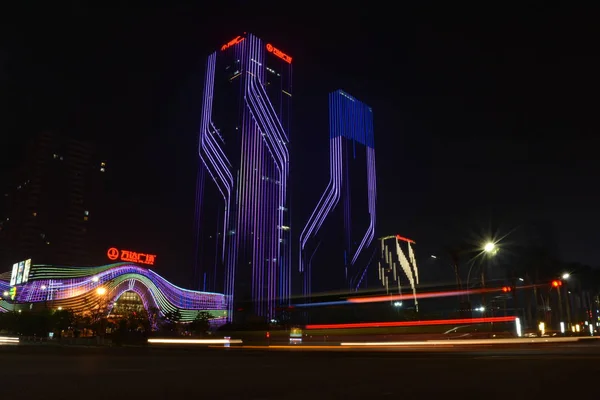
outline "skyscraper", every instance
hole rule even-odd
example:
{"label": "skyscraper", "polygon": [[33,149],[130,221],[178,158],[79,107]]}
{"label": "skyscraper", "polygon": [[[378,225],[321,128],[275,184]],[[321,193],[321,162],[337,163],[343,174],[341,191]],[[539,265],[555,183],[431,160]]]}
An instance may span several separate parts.
{"label": "skyscraper", "polygon": [[340,289],[356,290],[364,285],[367,269],[376,254],[372,245],[374,239],[376,218],[376,174],[372,109],[343,91],[339,90],[329,94],[330,150],[330,180],[326,189],[309,219],[300,236],[300,272],[303,276],[304,296],[309,299],[313,291]]}
{"label": "skyscraper", "polygon": [[234,38],[207,58],[199,139],[199,153],[200,163],[197,182],[196,207],[197,256],[196,277],[200,290],[222,292],[230,296],[229,319],[241,320],[249,315],[273,318],[279,305],[288,305],[291,287],[290,217],[288,209],[289,143],[289,125],[292,95],[292,58],[281,50],[251,34],[246,34]]}
{"label": "skyscraper", "polygon": [[95,221],[100,204],[106,162],[98,158],[95,148],[92,144],[67,138],[45,131],[36,137],[28,144],[22,163],[16,170],[11,183],[4,188],[2,213],[0,227],[1,262],[6,266],[30,258],[37,264],[84,265],[96,262],[89,238],[90,229]]}

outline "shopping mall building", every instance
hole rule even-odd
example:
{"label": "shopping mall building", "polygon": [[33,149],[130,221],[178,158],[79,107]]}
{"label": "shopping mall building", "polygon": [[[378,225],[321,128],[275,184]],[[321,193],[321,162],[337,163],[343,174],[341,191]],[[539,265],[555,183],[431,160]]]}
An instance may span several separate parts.
{"label": "shopping mall building", "polygon": [[30,259],[14,264],[12,270],[0,275],[0,292],[2,296],[0,303],[0,312],[38,309],[42,307],[52,309],[69,309],[78,312],[94,309],[105,309],[109,315],[120,298],[129,299],[138,296],[146,311],[157,310],[163,315],[180,312],[182,323],[194,320],[200,311],[206,311],[212,314],[214,324],[226,323],[227,315],[227,303],[225,295],[184,289],[174,285],[153,271],[133,263],[122,262],[98,267],[63,267],[48,265],[33,265]]}

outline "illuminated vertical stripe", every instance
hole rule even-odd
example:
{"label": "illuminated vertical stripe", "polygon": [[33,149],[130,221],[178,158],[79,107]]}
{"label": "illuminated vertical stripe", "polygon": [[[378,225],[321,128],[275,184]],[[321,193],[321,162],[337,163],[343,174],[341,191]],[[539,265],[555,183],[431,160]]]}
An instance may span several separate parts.
{"label": "illuminated vertical stripe", "polygon": [[[254,207],[261,210],[262,215],[258,214],[256,218],[261,219],[255,225],[260,233],[262,242],[255,244],[259,250],[258,257],[254,257],[256,266],[254,271],[253,281],[256,285],[253,296],[259,305],[261,314],[273,315],[277,300],[278,286],[288,287],[287,276],[277,276],[278,267],[281,257],[281,243],[284,221],[284,211],[286,204],[287,181],[289,173],[289,155],[286,145],[286,136],[280,121],[270,101],[264,88],[264,51],[262,43],[252,36],[249,40],[251,58],[257,62],[249,63],[249,74],[247,78],[245,102],[255,124],[256,136],[261,143],[254,143],[260,155],[261,165],[256,167],[261,179],[257,181],[258,189],[252,197],[252,201],[261,203]],[[261,297],[266,292],[266,299]],[[271,181],[276,178],[276,182]]]}
{"label": "illuminated vertical stripe", "polygon": [[[349,256],[350,261],[346,263],[344,272],[349,283],[357,288],[361,283],[365,275],[368,265],[356,273],[353,268],[352,276],[348,276],[348,267],[353,267],[366,248],[370,246],[374,239],[376,219],[376,176],[372,109],[342,91],[338,90],[329,95],[330,139],[330,179],[326,189],[308,220],[300,236],[300,250],[299,269],[304,275],[304,295],[310,298],[312,275],[312,260],[315,250],[310,255],[306,254],[306,246],[309,241],[316,236],[319,230],[327,218],[340,202],[340,196],[344,196],[344,225],[346,232],[346,252]],[[362,145],[366,153],[367,190],[368,202],[369,224],[356,250],[352,249],[351,237],[352,217],[352,201],[350,193],[350,185],[352,178],[350,170],[351,157],[356,158],[357,145]]]}
{"label": "illuminated vertical stripe", "polygon": [[[282,228],[288,226],[289,214],[286,214],[288,197],[289,155],[287,145],[289,137],[289,121],[284,125],[281,119],[285,108],[290,106],[289,101],[283,102],[276,112],[265,90],[266,58],[264,43],[250,33],[244,40],[223,51],[209,56],[205,82],[200,153],[204,168],[213,179],[226,204],[223,226],[222,258],[224,262],[225,274],[224,291],[230,301],[228,305],[229,319],[233,319],[236,288],[236,280],[249,275],[251,297],[255,304],[255,310],[259,315],[272,316],[278,304],[288,304],[291,290],[291,252],[289,240],[283,240],[290,234]],[[217,57],[234,57],[241,74],[239,78],[242,106],[239,127],[240,152],[239,167],[235,172],[226,150],[221,144],[223,140],[211,118],[216,62]],[[291,94],[291,66],[286,64],[283,68],[288,68],[288,77],[282,70],[282,88]],[[230,229],[235,232],[231,235],[227,235]],[[232,102],[231,107],[235,108],[237,103]]]}
{"label": "illuminated vertical stripe", "polygon": [[[227,253],[228,229],[231,224],[230,219],[232,192],[234,183],[232,174],[230,170],[231,163],[225,156],[224,152],[214,136],[218,134],[218,130],[212,121],[216,59],[217,55],[216,52],[209,56],[207,62],[200,131],[199,150],[199,156],[206,170],[212,178],[223,198],[224,202],[224,209],[222,225],[222,235],[218,235],[218,231],[216,232],[215,237],[222,240],[221,251],[221,261],[226,264],[231,263],[231,260],[226,255]],[[225,283],[225,293],[230,299],[233,295],[231,289],[231,285]]]}
{"label": "illuminated vertical stripe", "polygon": [[195,209],[194,232],[195,236],[194,251],[194,284],[198,286],[203,270],[199,260],[199,256],[201,247],[200,242],[202,238],[201,233],[201,226],[202,210],[204,195],[205,176],[205,171],[201,162],[197,170],[196,193]]}

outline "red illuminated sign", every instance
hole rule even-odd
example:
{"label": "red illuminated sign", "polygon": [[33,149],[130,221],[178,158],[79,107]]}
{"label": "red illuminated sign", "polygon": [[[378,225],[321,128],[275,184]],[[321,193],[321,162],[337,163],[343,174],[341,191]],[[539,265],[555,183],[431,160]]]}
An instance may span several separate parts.
{"label": "red illuminated sign", "polygon": [[401,235],[396,235],[396,239],[404,241],[410,243],[414,244],[416,243],[412,240],[405,237],[399,236]]}
{"label": "red illuminated sign", "polygon": [[122,261],[150,265],[154,265],[156,257],[156,255],[149,254],[143,253],[139,253],[128,250],[119,250],[115,247],[108,249],[107,253],[107,257],[113,261],[119,259]]}
{"label": "red illuminated sign", "polygon": [[286,54],[280,50],[276,48],[269,43],[266,46],[267,51],[272,53],[286,62],[291,64],[292,60],[292,57]]}
{"label": "red illuminated sign", "polygon": [[227,50],[229,48],[239,43],[244,40],[244,37],[240,36],[238,36],[225,44],[221,47],[221,51]]}

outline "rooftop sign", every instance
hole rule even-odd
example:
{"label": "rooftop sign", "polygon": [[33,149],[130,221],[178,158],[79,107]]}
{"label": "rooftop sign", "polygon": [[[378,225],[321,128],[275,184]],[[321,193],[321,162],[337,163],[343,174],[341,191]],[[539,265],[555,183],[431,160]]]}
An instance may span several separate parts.
{"label": "rooftop sign", "polygon": [[290,64],[291,64],[292,60],[292,57],[286,54],[280,50],[276,48],[269,43],[266,46],[267,51],[272,53],[286,62]]}
{"label": "rooftop sign", "polygon": [[225,44],[221,47],[221,51],[227,50],[229,48],[239,43],[244,40],[244,37],[240,36],[238,36]]}
{"label": "rooftop sign", "polygon": [[120,250],[113,247],[108,249],[107,253],[107,257],[112,261],[120,260],[120,261],[137,263],[142,264],[150,265],[154,265],[157,256],[152,254],[140,253],[128,250]]}

